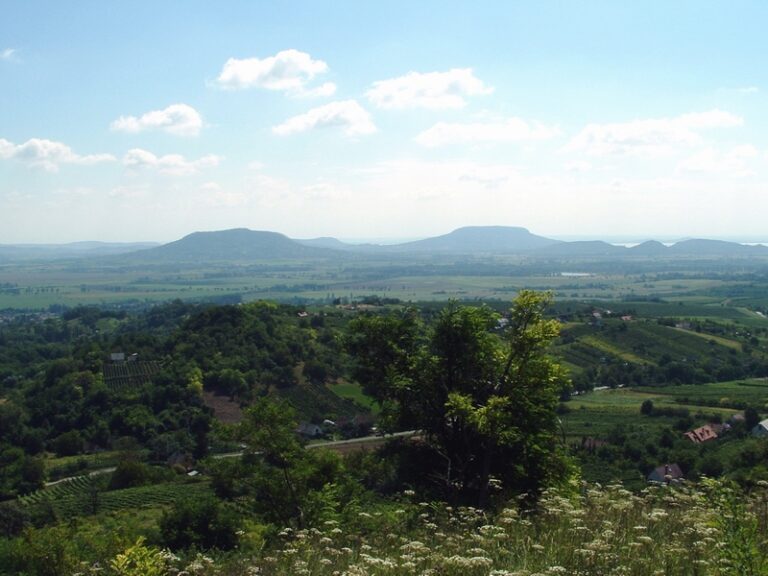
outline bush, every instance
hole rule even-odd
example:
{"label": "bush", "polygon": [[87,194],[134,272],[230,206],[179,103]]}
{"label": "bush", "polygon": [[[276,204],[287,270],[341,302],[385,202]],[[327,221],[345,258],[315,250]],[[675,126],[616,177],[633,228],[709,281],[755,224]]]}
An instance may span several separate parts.
{"label": "bush", "polygon": [[144,485],[149,481],[150,475],[146,465],[134,460],[123,460],[117,465],[116,469],[112,475],[108,488],[110,490],[114,490],[134,487]]}
{"label": "bush", "polygon": [[172,509],[164,514],[159,523],[163,545],[175,550],[194,547],[198,549],[207,550],[213,548],[228,550],[234,548],[237,543],[237,533],[241,526],[241,521],[233,511],[223,506],[213,496],[199,500],[186,500],[177,502]]}

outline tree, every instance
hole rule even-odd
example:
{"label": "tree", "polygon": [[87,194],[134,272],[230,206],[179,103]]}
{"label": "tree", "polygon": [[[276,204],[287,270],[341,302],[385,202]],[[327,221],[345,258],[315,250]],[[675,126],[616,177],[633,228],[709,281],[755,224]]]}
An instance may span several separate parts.
{"label": "tree", "polygon": [[230,493],[245,492],[255,511],[270,521],[285,525],[294,521],[300,526],[304,526],[316,519],[316,501],[318,496],[326,487],[335,483],[340,477],[341,463],[338,455],[322,450],[306,450],[296,434],[297,423],[293,409],[284,400],[275,400],[265,397],[257,400],[245,413],[245,420],[240,424],[239,437],[246,445],[239,467],[218,468],[221,473],[240,477],[236,480],[231,477],[228,482],[214,478],[214,485]]}
{"label": "tree", "polygon": [[237,533],[241,526],[241,522],[235,512],[221,505],[215,497],[206,497],[201,499],[183,499],[176,502],[171,510],[164,513],[159,523],[163,544],[174,550],[185,549],[194,546],[199,549],[207,550],[213,548],[228,550],[236,547],[238,538]]}
{"label": "tree", "polygon": [[640,410],[641,414],[646,415],[652,415],[654,410],[654,405],[652,400],[646,398],[641,405],[641,409]]}
{"label": "tree", "polygon": [[486,307],[468,307],[452,302],[443,310],[430,330],[424,332],[411,312],[395,317],[361,317],[352,322],[349,348],[356,358],[355,375],[361,383],[390,413],[399,426],[419,428],[443,461],[441,468],[433,471],[448,494],[486,505],[492,484],[514,491],[536,494],[559,478],[567,477],[569,468],[559,437],[559,426],[556,411],[560,394],[568,383],[562,368],[545,355],[545,348],[558,334],[560,324],[543,316],[551,298],[547,295],[523,290],[513,304],[506,329],[500,336],[492,332],[498,326],[496,313]]}

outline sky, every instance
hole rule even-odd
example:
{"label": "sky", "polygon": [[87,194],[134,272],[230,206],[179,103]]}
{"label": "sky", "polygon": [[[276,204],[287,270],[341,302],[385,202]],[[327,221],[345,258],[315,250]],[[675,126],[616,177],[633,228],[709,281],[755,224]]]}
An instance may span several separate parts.
{"label": "sky", "polygon": [[172,241],[194,231],[242,227],[280,232],[294,238],[414,238],[442,234],[464,225],[520,225],[544,236],[652,238],[721,237],[761,240],[767,239],[768,191],[768,1],[557,2],[553,1],[312,1],[132,2],[6,0],[0,8],[0,243],[53,243],[77,241]]}

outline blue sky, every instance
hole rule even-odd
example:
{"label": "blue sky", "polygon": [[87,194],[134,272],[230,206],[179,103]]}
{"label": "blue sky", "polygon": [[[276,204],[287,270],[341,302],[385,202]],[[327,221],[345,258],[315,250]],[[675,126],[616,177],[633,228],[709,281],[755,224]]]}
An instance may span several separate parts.
{"label": "blue sky", "polygon": [[517,225],[545,235],[656,237],[764,237],[768,204],[768,93],[765,32],[768,2],[494,2],[108,2],[42,2],[27,0],[3,3],[0,38],[0,243],[29,242],[172,240],[193,231],[241,227],[280,231],[292,237],[393,238],[442,234],[462,225]]}

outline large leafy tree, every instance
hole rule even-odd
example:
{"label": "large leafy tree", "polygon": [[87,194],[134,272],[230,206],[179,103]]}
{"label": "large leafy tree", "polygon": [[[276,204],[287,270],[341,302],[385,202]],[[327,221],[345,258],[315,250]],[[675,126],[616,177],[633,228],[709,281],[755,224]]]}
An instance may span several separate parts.
{"label": "large leafy tree", "polygon": [[245,417],[237,431],[237,436],[244,443],[243,455],[239,461],[227,462],[221,461],[214,464],[213,483],[217,495],[227,498],[240,497],[241,502],[247,502],[263,519],[283,526],[293,523],[302,527],[316,522],[323,511],[318,508],[327,503],[322,501],[323,492],[339,480],[342,467],[341,459],[334,453],[319,449],[307,450],[296,432],[297,424],[294,410],[284,401],[263,397],[258,399],[245,412]]}
{"label": "large leafy tree", "polygon": [[568,464],[561,446],[556,408],[560,394],[568,383],[562,368],[545,354],[546,347],[558,334],[558,321],[545,318],[544,312],[550,300],[549,295],[523,290],[514,302],[505,329],[498,330],[498,316],[488,307],[473,307],[450,303],[428,330],[421,327],[412,312],[384,317],[362,316],[352,323],[348,345],[356,360],[355,375],[369,393],[383,405],[390,416],[390,423],[420,429],[432,448],[440,455],[440,466],[432,472],[449,494],[474,500],[485,506],[492,486],[535,495],[548,485],[567,476]]}

